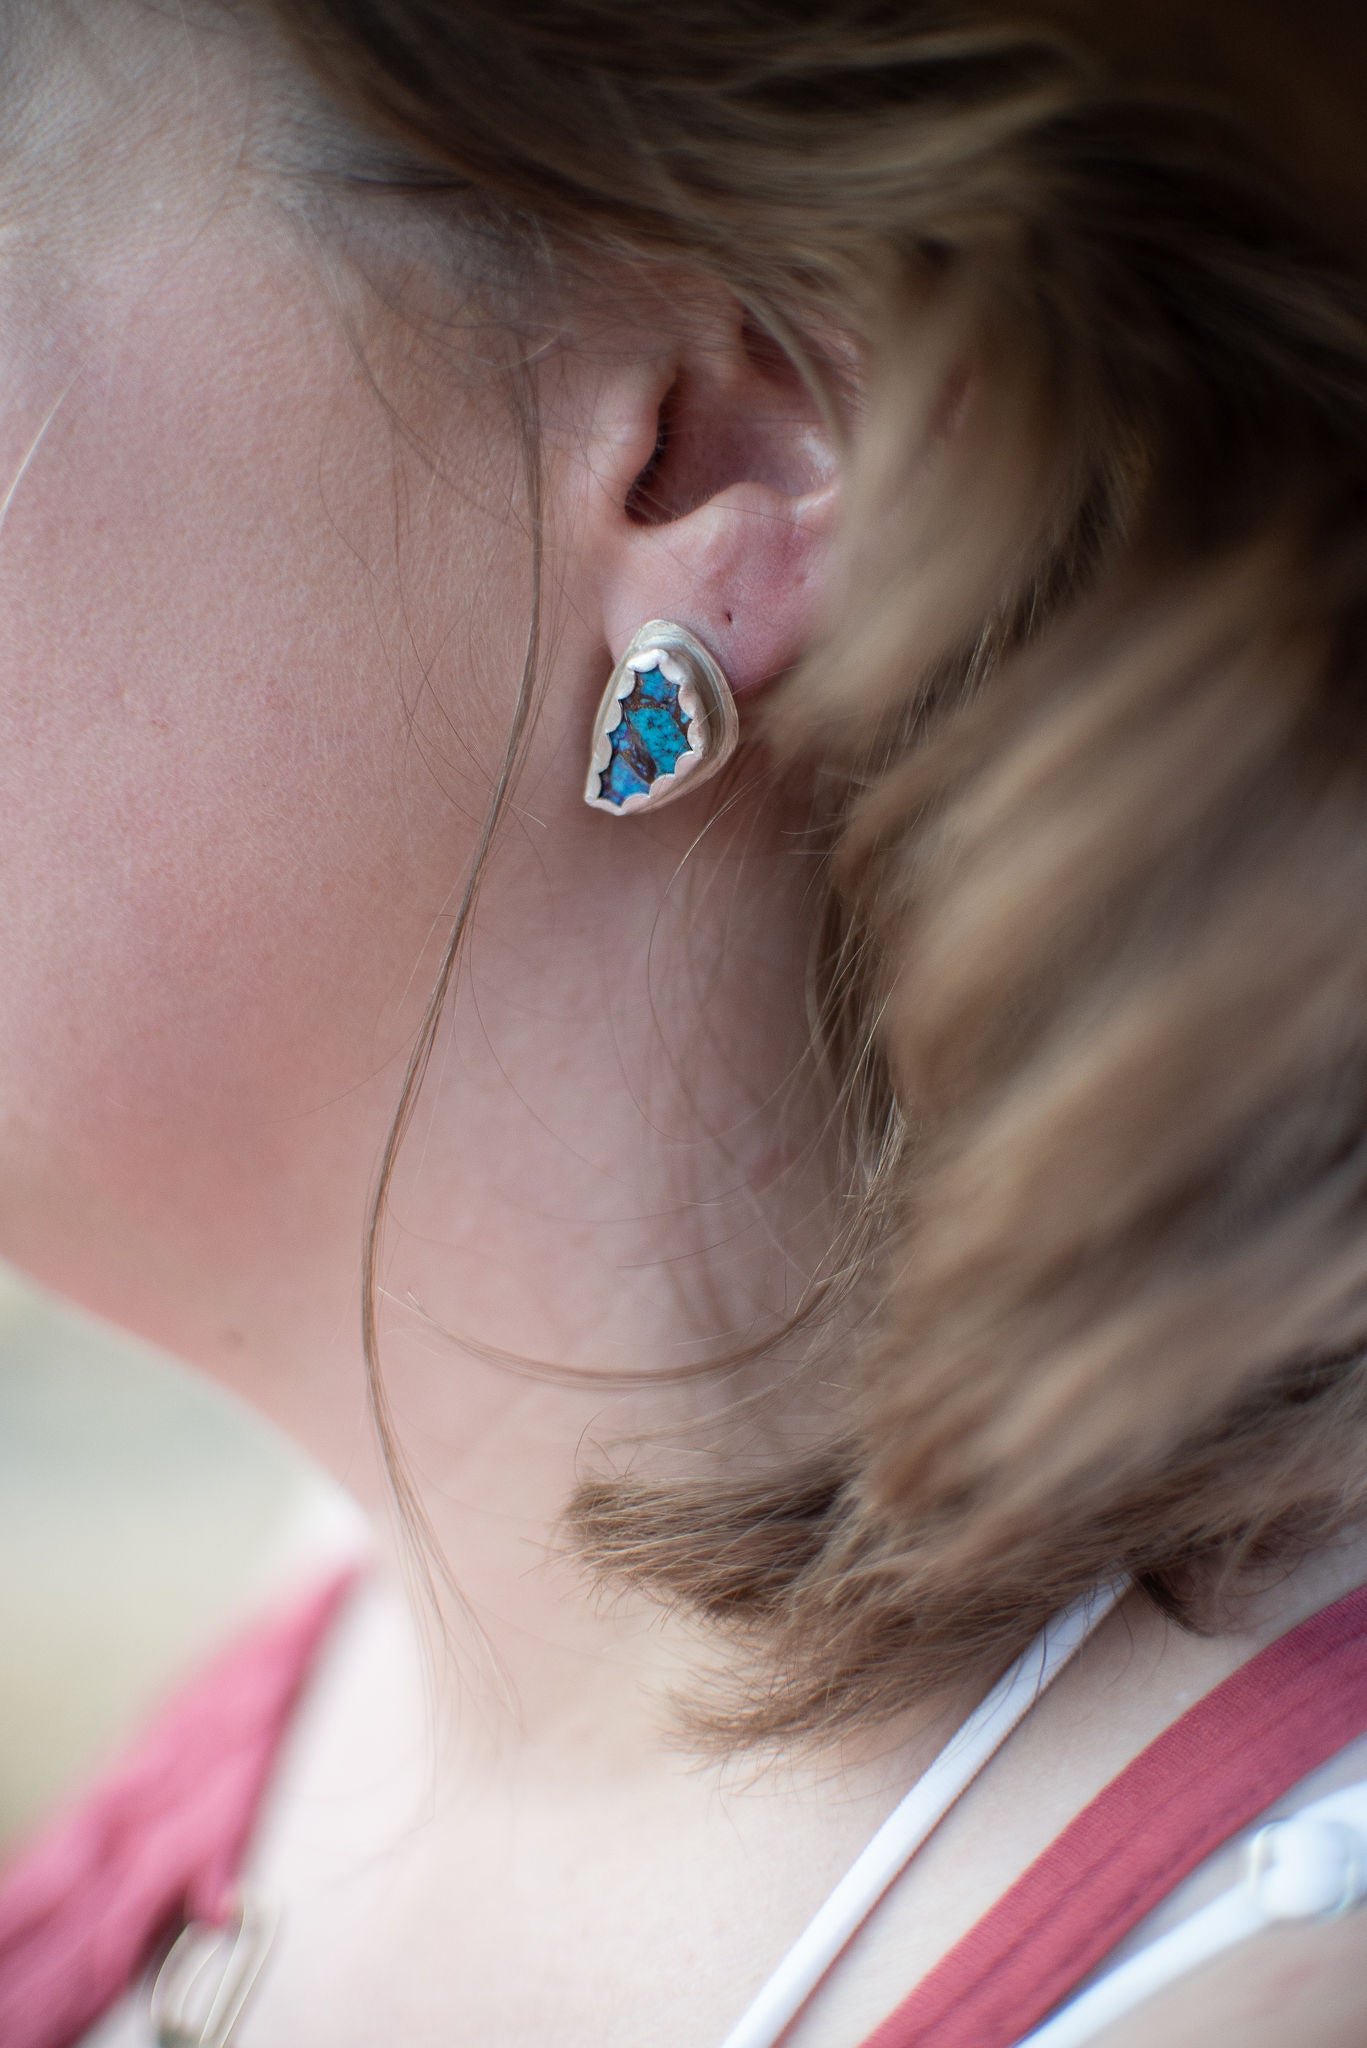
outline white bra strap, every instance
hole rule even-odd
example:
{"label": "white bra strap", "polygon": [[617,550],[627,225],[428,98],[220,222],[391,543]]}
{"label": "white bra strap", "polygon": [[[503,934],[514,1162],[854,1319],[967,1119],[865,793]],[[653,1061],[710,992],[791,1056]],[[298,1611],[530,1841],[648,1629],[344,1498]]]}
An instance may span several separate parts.
{"label": "white bra strap", "polygon": [[1019,2044],[1017,2048],[1081,2048],[1114,2021],[1189,1972],[1277,1923],[1335,1917],[1367,1901],[1367,1782],[1334,1791],[1286,1819],[1266,1824],[1249,1842],[1241,1881],[1096,1981]]}
{"label": "white bra strap", "polygon": [[1128,1581],[1118,1579],[1095,1588],[1049,1625],[993,1688],[887,1819],[790,1949],[725,2040],[722,2048],[772,2048],[897,1876],[1034,1703],[1128,1589]]}

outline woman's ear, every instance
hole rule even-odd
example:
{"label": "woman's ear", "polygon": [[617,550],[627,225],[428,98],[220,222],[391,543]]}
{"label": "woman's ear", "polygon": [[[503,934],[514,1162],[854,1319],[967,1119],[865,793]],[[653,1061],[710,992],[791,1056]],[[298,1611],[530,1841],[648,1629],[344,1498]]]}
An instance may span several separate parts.
{"label": "woman's ear", "polygon": [[838,498],[838,453],[830,423],[799,371],[735,308],[733,317],[718,317],[655,366],[650,379],[633,378],[629,424],[619,412],[610,458],[598,466],[597,545],[602,571],[602,629],[611,656],[616,659],[644,620],[670,618],[689,628],[714,654],[741,698],[793,665],[807,641],[825,569]]}

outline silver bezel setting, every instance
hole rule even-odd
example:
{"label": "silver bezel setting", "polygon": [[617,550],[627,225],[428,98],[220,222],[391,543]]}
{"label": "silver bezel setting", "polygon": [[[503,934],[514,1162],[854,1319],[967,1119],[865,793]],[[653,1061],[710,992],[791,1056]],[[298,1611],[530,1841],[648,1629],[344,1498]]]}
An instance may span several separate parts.
{"label": "silver bezel setting", "polygon": [[[584,797],[590,807],[618,817],[660,808],[710,779],[732,755],[739,740],[739,716],[726,676],[715,659],[694,635],[675,621],[650,620],[633,637],[613,671],[599,705],[592,730],[590,766]],[[688,720],[687,747],[672,771],[657,778],[649,790],[629,796],[620,804],[601,795],[602,778],[612,759],[611,739],[623,717],[622,703],[635,687],[637,676],[657,667],[677,690],[680,709]]]}

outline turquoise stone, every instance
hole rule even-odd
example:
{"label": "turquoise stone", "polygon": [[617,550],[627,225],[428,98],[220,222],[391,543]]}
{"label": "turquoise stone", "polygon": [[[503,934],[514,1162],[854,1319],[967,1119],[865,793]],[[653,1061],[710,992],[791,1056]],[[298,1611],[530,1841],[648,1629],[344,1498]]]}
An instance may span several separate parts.
{"label": "turquoise stone", "polygon": [[633,795],[646,794],[657,780],[673,771],[680,757],[689,750],[688,729],[691,722],[680,707],[678,690],[657,667],[638,675],[632,692],[621,702],[622,719],[610,736],[611,758],[601,777],[600,792],[602,798],[620,805]]}

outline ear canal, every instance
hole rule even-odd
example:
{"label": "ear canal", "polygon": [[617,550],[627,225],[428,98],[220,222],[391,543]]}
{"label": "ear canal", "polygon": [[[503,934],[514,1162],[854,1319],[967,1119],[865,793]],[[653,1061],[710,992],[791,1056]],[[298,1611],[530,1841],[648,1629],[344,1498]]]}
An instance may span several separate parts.
{"label": "ear canal", "polygon": [[674,621],[650,620],[635,633],[611,675],[593,722],[585,800],[592,807],[618,817],[659,808],[708,781],[733,754],[739,739],[739,718],[728,680],[716,659],[689,630]]}

